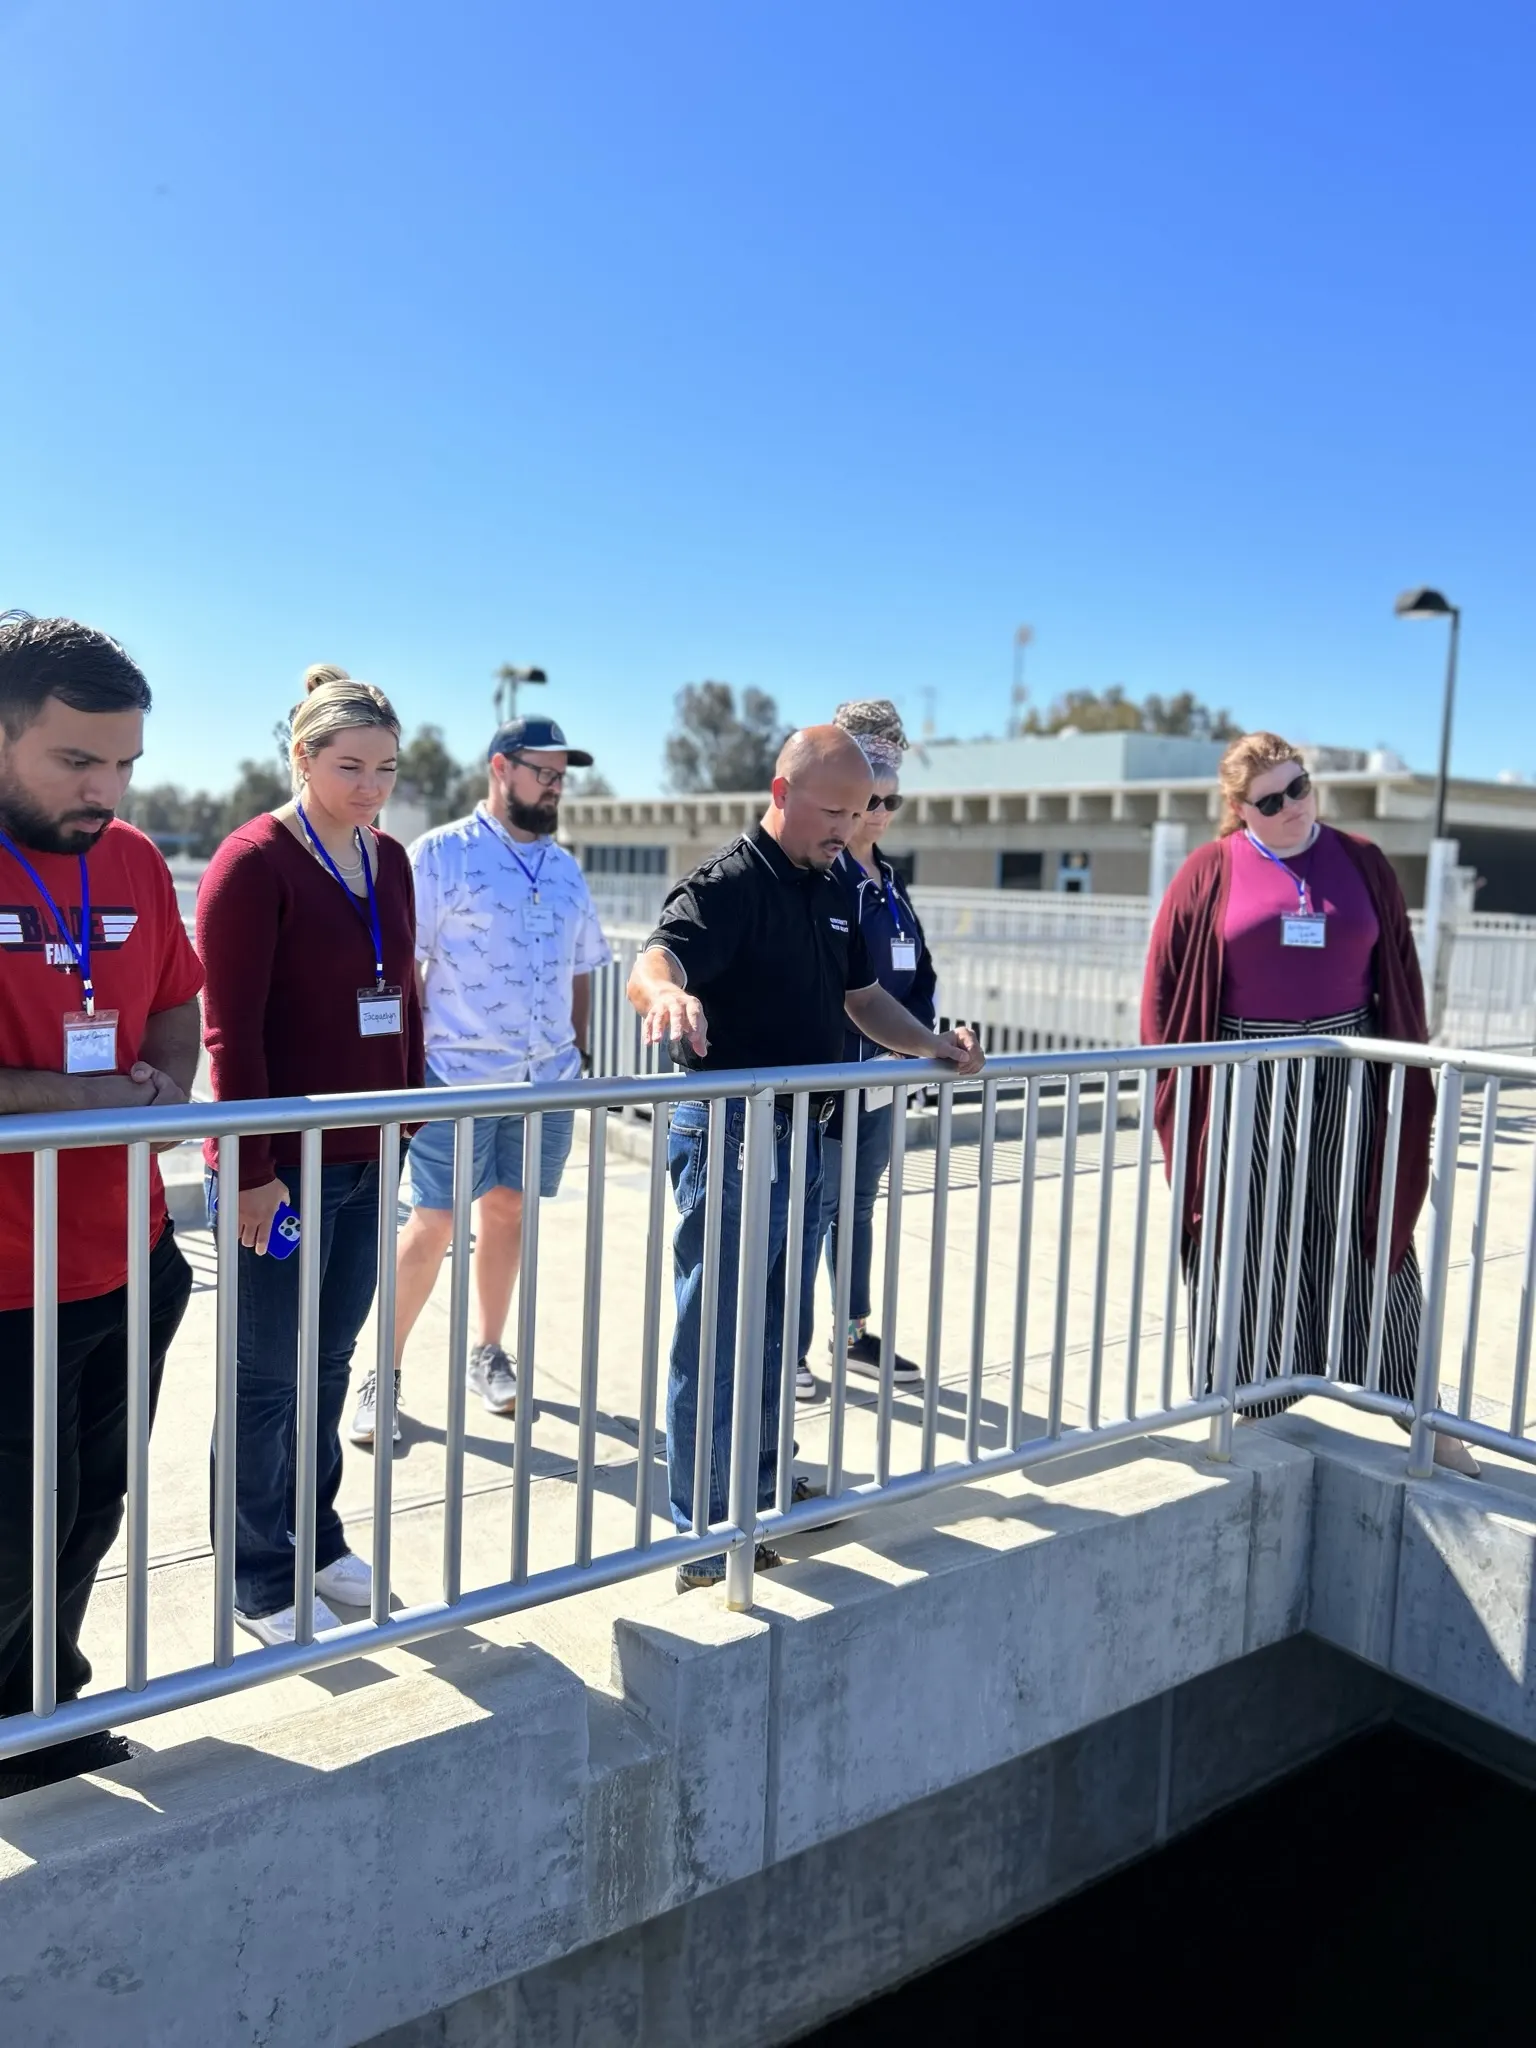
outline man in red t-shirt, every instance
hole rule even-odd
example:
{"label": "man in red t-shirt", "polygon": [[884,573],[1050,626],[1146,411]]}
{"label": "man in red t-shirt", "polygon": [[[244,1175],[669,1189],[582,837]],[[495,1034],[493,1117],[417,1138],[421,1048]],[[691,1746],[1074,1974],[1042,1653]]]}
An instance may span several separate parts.
{"label": "man in red t-shirt", "polygon": [[[0,616],[0,1145],[7,1116],[186,1102],[198,1059],[201,968],[185,934],[168,869],[151,841],[113,816],[139,756],[150,691],[142,673],[115,640],[68,620]],[[127,1484],[127,1178],[120,1147],[58,1152],[57,1695],[62,1702],[77,1696],[91,1675],[78,1641],[95,1576],[119,1529]],[[32,1556],[33,1154],[0,1151],[0,1714],[28,1713],[32,1705]],[[151,1414],[166,1355],[190,1295],[190,1272],[172,1237],[158,1171],[152,1169],[149,1229]],[[122,1761],[133,1751],[122,1739],[106,1733],[59,1744],[0,1770],[0,1794]]]}

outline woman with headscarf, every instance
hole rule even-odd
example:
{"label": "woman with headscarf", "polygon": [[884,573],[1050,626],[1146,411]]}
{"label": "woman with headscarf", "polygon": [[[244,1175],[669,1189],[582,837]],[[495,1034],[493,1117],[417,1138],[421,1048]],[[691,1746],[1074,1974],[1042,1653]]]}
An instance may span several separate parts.
{"label": "woman with headscarf", "polygon": [[[874,784],[869,806],[840,860],[839,870],[856,902],[859,924],[878,980],[927,1028],[934,1027],[936,974],[923,932],[905,885],[876,843],[883,825],[900,808],[899,771],[907,741],[895,706],[886,699],[840,704],[833,720],[854,736],[869,764]],[[862,1090],[857,1122],[854,1197],[851,1217],[848,1371],[869,1378],[879,1377],[881,1338],[870,1328],[874,1208],[890,1160],[892,1121],[897,1103],[905,1105],[905,1091],[887,1086]],[[822,1226],[818,1242],[823,1242],[835,1309],[837,1258],[844,1220],[839,1214],[844,1116],[840,1099],[823,1141]],[[814,1399],[819,1389],[808,1356],[814,1325],[815,1272],[806,1272],[802,1281],[799,1354],[795,1383],[796,1399]],[[842,1055],[846,1061],[889,1060],[890,1055],[849,1026]],[[918,1365],[895,1353],[893,1383],[905,1386],[922,1384]],[[835,1356],[837,1337],[834,1332],[828,1348]]]}

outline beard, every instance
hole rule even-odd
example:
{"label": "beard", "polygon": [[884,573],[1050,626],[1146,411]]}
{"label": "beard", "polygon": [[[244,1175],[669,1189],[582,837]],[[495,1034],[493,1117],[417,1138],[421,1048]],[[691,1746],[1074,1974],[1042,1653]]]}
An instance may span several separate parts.
{"label": "beard", "polygon": [[17,843],[35,851],[66,855],[88,854],[116,813],[87,807],[54,818],[41,811],[5,769],[0,769],[0,824]]}
{"label": "beard", "polygon": [[531,806],[509,796],[508,809],[511,824],[518,829],[540,835],[553,834],[558,821],[559,800],[552,798]]}

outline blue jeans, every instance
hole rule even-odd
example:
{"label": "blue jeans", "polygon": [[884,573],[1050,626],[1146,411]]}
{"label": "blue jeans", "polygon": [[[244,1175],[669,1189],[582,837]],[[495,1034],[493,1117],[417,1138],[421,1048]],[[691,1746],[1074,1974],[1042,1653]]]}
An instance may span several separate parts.
{"label": "blue jeans", "polygon": [[[680,1218],[674,1241],[674,1273],[677,1310],[667,1394],[667,1438],[670,1506],[678,1529],[691,1528],[698,1405],[707,1156],[707,1105],[686,1101],[675,1107],[669,1128],[668,1167]],[[745,1129],[745,1104],[738,1097],[727,1104],[716,1334],[709,1522],[719,1522],[726,1516],[734,1387],[737,1297],[742,1203],[741,1151]],[[773,1504],[777,1464],[790,1160],[790,1118],[787,1110],[775,1111],[775,1176],[771,1190],[761,1429],[757,1507]],[[820,1228],[821,1132],[813,1118],[808,1135],[804,1256],[809,1273]]]}
{"label": "blue jeans", "polygon": [[[251,1618],[268,1615],[294,1604],[295,1450],[299,1324],[299,1252],[280,1262],[241,1246],[238,1256],[235,1593],[238,1610]],[[355,1341],[372,1305],[377,1281],[378,1169],[375,1162],[324,1165],[321,1177],[318,1403],[315,1568],[322,1571],[349,1549],[335,1505],[342,1472],[340,1429]],[[297,1171],[283,1177],[295,1212],[302,1207]],[[210,1197],[217,1189],[217,1176],[206,1176]]]}
{"label": "blue jeans", "polygon": [[[873,1215],[880,1187],[890,1160],[893,1108],[889,1105],[861,1109],[857,1128],[851,1251],[850,1318],[865,1319],[872,1313]],[[835,1315],[836,1277],[840,1222],[838,1210],[843,1147],[841,1138],[827,1137],[823,1147],[823,1185],[818,1252],[824,1237],[825,1256]],[[814,1326],[814,1256],[807,1263],[800,1318],[800,1358],[808,1357]]]}

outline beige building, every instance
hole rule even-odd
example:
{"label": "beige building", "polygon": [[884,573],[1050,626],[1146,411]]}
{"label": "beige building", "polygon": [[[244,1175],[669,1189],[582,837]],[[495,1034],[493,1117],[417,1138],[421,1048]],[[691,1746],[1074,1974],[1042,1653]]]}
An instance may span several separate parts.
{"label": "beige building", "polygon": [[[996,741],[930,743],[909,753],[901,781],[907,800],[882,844],[919,886],[1053,890],[1141,896],[1148,892],[1154,826],[1163,821],[1183,827],[1190,849],[1216,833],[1220,812],[1215,773],[1221,745],[1145,734],[1113,733]],[[683,874],[762,815],[767,794],[570,799],[562,807],[562,836],[593,875],[651,878],[654,887]],[[1421,906],[1433,816],[1434,780],[1406,769],[1391,757],[1308,749],[1326,818],[1379,842],[1400,876],[1410,907]],[[1448,796],[1448,834],[1459,842],[1461,863],[1478,871],[1477,909],[1536,914],[1536,786],[1453,779]]]}

